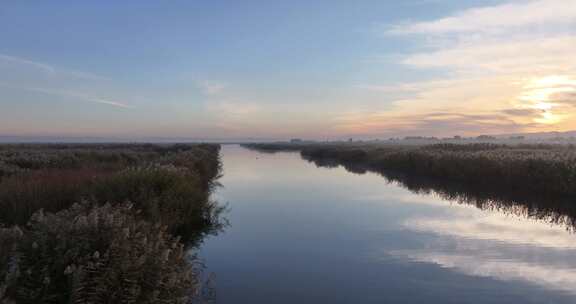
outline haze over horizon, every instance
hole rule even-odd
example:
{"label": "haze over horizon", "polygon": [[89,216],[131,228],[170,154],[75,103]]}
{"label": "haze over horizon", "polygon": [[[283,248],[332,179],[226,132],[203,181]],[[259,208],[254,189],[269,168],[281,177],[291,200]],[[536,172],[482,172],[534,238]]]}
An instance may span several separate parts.
{"label": "haze over horizon", "polygon": [[366,138],[416,135],[438,136],[522,133],[576,130],[576,0],[458,0],[356,1],[295,1],[290,2],[270,1],[169,1],[101,1],[93,2],[59,1],[42,2],[12,1],[0,4],[0,27],[2,31],[0,49],[0,136],[168,137],[207,138],[341,138],[345,137]]}

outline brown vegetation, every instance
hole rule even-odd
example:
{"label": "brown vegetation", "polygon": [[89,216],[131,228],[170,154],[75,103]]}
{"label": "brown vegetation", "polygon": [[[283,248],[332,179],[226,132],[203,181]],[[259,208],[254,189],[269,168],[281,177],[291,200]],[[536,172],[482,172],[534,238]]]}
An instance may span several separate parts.
{"label": "brown vegetation", "polygon": [[184,246],[196,244],[206,233],[213,233],[223,227],[219,214],[223,209],[209,198],[220,172],[219,147],[215,145],[170,145],[166,146],[144,145],[18,145],[0,147],[0,163],[12,169],[2,171],[0,182],[0,265],[0,302],[34,303],[187,303],[198,298],[201,292],[199,270],[193,257],[187,257]]}
{"label": "brown vegetation", "polygon": [[377,172],[387,179],[414,192],[428,194],[433,193],[451,201],[470,204],[482,209],[495,209],[565,226],[569,230],[576,231],[576,207],[573,203],[576,192],[576,147],[568,145],[549,145],[441,144],[425,146],[410,146],[357,143],[334,143],[300,144],[271,143],[272,144],[251,144],[247,147],[267,152],[288,151],[299,150],[303,158],[312,162],[321,167],[333,167],[342,166],[351,172],[362,174],[368,171]]}
{"label": "brown vegetation", "polygon": [[576,148],[572,146],[552,145],[517,145],[473,144],[464,145],[452,144],[443,144],[424,146],[403,146],[368,144],[316,144],[300,145],[278,144],[255,144],[248,147],[269,151],[298,149],[304,158],[315,160],[321,159],[353,164],[366,167],[376,171],[394,171],[410,174],[461,182],[489,187],[502,188],[510,191],[543,193],[553,195],[576,195]]}

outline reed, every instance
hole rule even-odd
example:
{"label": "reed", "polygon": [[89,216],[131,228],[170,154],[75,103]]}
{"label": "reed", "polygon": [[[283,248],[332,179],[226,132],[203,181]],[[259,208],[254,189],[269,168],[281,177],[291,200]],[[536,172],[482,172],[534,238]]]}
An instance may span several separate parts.
{"label": "reed", "polygon": [[340,163],[366,167],[375,171],[393,171],[449,181],[455,181],[520,192],[559,195],[576,196],[576,148],[568,145],[516,145],[470,144],[465,145],[451,144],[443,144],[424,146],[402,146],[371,144],[308,144],[302,145],[278,144],[256,144],[249,147],[268,151],[294,149],[298,150],[304,158],[314,160],[334,161]]}
{"label": "reed", "polygon": [[0,303],[188,303],[201,301],[203,294],[199,261],[186,249],[198,244],[205,235],[219,231],[226,223],[220,217],[223,207],[209,198],[220,175],[219,145],[15,145],[0,147],[0,192]]}
{"label": "reed", "polygon": [[0,288],[0,299],[22,303],[188,303],[201,292],[201,285],[198,265],[189,262],[184,246],[162,226],[142,220],[130,204],[97,206],[88,202],[84,202],[54,214],[46,214],[40,211],[33,216],[27,228],[19,232],[18,228],[6,229],[0,235],[0,240],[4,239],[8,246],[1,249],[3,255],[12,257],[12,264],[4,274],[5,279]]}

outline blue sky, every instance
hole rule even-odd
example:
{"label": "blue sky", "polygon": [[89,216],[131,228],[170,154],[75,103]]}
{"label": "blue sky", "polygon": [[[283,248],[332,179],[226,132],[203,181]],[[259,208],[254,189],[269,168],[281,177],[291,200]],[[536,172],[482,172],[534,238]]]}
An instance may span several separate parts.
{"label": "blue sky", "polygon": [[576,0],[494,1],[421,0],[375,1],[48,1],[2,1],[0,8],[0,135],[55,135],[132,137],[265,138],[307,137],[311,138],[382,137],[422,134],[440,136],[573,129],[576,125],[572,116],[576,89],[576,65],[571,52],[576,52]]}

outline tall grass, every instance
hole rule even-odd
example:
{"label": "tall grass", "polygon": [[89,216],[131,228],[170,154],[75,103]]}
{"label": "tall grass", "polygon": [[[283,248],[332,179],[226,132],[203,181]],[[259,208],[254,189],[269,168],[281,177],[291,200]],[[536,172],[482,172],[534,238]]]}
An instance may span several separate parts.
{"label": "tall grass", "polygon": [[176,167],[172,165],[152,165],[150,166],[129,168],[93,184],[90,194],[93,200],[101,203],[112,202],[133,202],[135,207],[142,212],[144,218],[167,225],[171,232],[178,234],[188,239],[195,239],[221,225],[218,215],[223,209],[210,199],[210,192],[205,186],[206,182],[202,176],[184,167]]}
{"label": "tall grass", "polygon": [[201,292],[196,258],[185,255],[185,247],[196,245],[205,235],[219,230],[224,226],[220,214],[223,208],[209,198],[220,175],[219,145],[16,145],[12,146],[0,146],[0,163],[13,169],[1,171],[0,180],[0,299],[0,303],[14,301],[18,303],[180,303],[197,302]]}
{"label": "tall grass", "polygon": [[18,144],[10,145],[0,145],[0,178],[32,170],[45,169],[71,169],[91,167],[117,169],[156,161],[163,157],[168,157],[185,152],[190,152],[197,155],[203,151],[214,152],[215,147],[211,145],[186,145],[182,144],[164,145],[138,144],[39,144],[35,145],[27,144]]}
{"label": "tall grass", "polygon": [[347,171],[357,174],[364,174],[369,171],[378,173],[389,182],[407,189],[414,193],[426,195],[434,195],[452,202],[471,205],[483,210],[496,210],[501,213],[534,219],[547,223],[565,227],[569,231],[576,232],[576,206],[570,197],[554,196],[518,191],[508,191],[501,188],[458,181],[450,181],[418,175],[388,170],[377,170],[355,163],[346,163],[323,159],[312,159],[307,159],[320,167],[334,168],[342,165]]}
{"label": "tall grass", "polygon": [[508,145],[486,144],[440,144],[425,146],[412,146],[369,144],[303,144],[270,143],[247,145],[251,148],[267,152],[296,150],[301,152],[302,157],[321,167],[335,167],[342,166],[347,170],[354,173],[363,174],[368,171],[377,172],[389,181],[406,188],[415,193],[436,195],[442,198],[460,203],[473,205],[481,209],[496,209],[500,212],[509,213],[563,226],[572,231],[576,231],[576,206],[573,201],[576,196],[576,147],[568,145]]}
{"label": "tall grass", "polygon": [[576,196],[576,148],[572,146],[550,145],[518,145],[514,146],[487,144],[470,144],[466,145],[444,144],[425,146],[402,146],[367,144],[318,144],[296,145],[287,148],[287,144],[256,144],[249,147],[268,151],[294,149],[299,150],[304,158],[316,160],[321,159],[330,159],[342,163],[354,164],[366,167],[376,171],[396,171],[409,174],[498,188],[505,190],[529,193],[543,193],[551,195],[561,195]]}
{"label": "tall grass", "polygon": [[[220,172],[219,147],[214,145],[195,145],[157,148],[153,146],[144,148],[138,145],[130,153],[124,145],[118,147],[112,146],[105,146],[104,154],[97,151],[82,151],[85,163],[81,162],[74,165],[48,162],[41,166],[37,161],[18,161],[26,166],[19,167],[22,171],[0,180],[0,223],[24,225],[33,213],[41,208],[50,212],[55,212],[68,207],[83,198],[88,198],[101,204],[131,202],[151,219],[161,221],[176,229],[187,221],[194,229],[215,224],[213,213],[219,209],[210,200],[210,195],[217,182]],[[52,153],[54,159],[68,158],[71,149],[68,145],[59,149],[49,146],[48,154]],[[41,155],[42,148],[32,149],[26,146],[27,150]],[[12,150],[11,155],[22,154]],[[77,148],[74,153],[79,153]]]}
{"label": "tall grass", "polygon": [[17,224],[21,225],[26,224],[32,214],[40,209],[50,212],[55,212],[66,208],[79,201],[84,197],[88,196],[90,192],[90,188],[102,178],[112,173],[91,168],[81,168],[79,169],[54,169],[38,170],[25,174],[21,174],[6,178],[0,181],[0,207],[2,211],[0,214],[0,222],[7,224]]}
{"label": "tall grass", "polygon": [[9,255],[13,258],[12,265],[5,274],[5,280],[0,290],[0,298],[6,301],[11,300],[17,303],[187,303],[201,292],[201,283],[198,278],[199,269],[190,264],[183,245],[160,225],[141,220],[130,204],[94,206],[88,203],[81,203],[54,214],[45,214],[40,211],[35,214],[24,233],[19,233],[15,228],[6,233],[14,243],[8,246]]}

